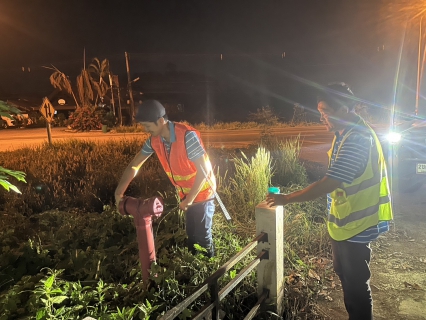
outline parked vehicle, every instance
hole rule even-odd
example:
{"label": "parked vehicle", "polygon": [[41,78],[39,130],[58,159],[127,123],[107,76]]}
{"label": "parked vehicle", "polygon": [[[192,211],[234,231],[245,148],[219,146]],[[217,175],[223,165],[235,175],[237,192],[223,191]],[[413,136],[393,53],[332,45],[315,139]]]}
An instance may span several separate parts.
{"label": "parked vehicle", "polygon": [[388,168],[391,179],[391,187],[405,193],[415,191],[426,183],[426,120],[413,118],[406,117],[394,125],[383,142],[383,149],[388,161]]}
{"label": "parked vehicle", "polygon": [[12,118],[9,118],[5,116],[1,116],[0,121],[0,128],[5,129],[9,128],[7,127],[11,127],[15,126],[15,120],[12,116]]}
{"label": "parked vehicle", "polygon": [[29,116],[28,114],[19,114],[15,115],[12,115],[11,118],[5,116],[1,116],[0,123],[0,128],[6,129],[10,127],[24,127],[33,123],[33,121]]}

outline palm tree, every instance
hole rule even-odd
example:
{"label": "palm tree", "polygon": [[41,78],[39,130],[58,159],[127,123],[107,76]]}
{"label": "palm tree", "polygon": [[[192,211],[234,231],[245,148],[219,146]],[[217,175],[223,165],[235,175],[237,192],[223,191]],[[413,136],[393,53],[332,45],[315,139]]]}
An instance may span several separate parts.
{"label": "palm tree", "polygon": [[80,100],[84,107],[85,106],[91,106],[93,99],[94,93],[93,95],[92,82],[90,75],[87,69],[83,69],[80,74],[77,78],[77,87]]}
{"label": "palm tree", "polygon": [[71,94],[75,101],[77,109],[78,108],[80,107],[74,93],[72,89],[71,83],[67,76],[62,72],[54,66],[52,64],[52,67],[43,67],[52,70],[54,70],[49,79],[53,87],[59,89],[59,90],[63,90],[70,94]]}
{"label": "palm tree", "polygon": [[102,60],[102,63],[98,58],[94,58],[92,63],[89,66],[89,72],[92,82],[94,88],[97,93],[95,104],[95,106],[99,97],[104,97],[109,90],[108,81],[105,79],[108,79],[110,72],[110,68],[109,61],[106,59]]}

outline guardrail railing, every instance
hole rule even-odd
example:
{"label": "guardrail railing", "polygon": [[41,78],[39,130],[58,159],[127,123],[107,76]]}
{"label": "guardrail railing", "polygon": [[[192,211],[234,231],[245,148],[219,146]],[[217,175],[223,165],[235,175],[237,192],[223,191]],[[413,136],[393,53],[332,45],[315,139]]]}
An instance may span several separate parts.
{"label": "guardrail railing", "polygon": [[[284,222],[283,218],[284,212],[282,206],[269,208],[264,201],[256,207],[256,234],[258,234],[253,240],[209,277],[194,293],[179,304],[160,317],[159,320],[171,320],[175,318],[205,292],[210,291],[210,302],[204,305],[192,319],[202,319],[211,315],[211,320],[218,320],[219,316],[220,302],[253,270],[257,267],[258,285],[258,301],[243,320],[253,319],[263,302],[269,300],[268,302],[276,306],[276,310],[278,314],[282,314],[283,288],[283,277],[284,273],[283,264],[283,236]],[[242,269],[235,278],[230,281],[225,287],[219,290],[218,279],[231,269],[237,263],[255,248],[257,248],[257,256]]]}

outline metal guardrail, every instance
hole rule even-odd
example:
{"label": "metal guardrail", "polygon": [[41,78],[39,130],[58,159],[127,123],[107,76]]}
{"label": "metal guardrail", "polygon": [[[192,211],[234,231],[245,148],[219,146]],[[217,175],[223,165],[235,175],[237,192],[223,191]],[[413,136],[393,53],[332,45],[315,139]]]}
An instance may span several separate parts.
{"label": "metal guardrail", "polygon": [[[257,236],[253,240],[221,267],[208,278],[204,282],[194,293],[158,319],[159,320],[172,320],[176,317],[201,295],[208,290],[210,291],[211,301],[202,307],[202,308],[193,318],[194,320],[203,318],[210,314],[212,320],[219,320],[219,311],[220,301],[224,299],[229,292],[233,289],[259,264],[261,260],[270,258],[268,251],[264,250],[258,254],[258,256],[239,272],[237,276],[228,283],[224,288],[219,291],[218,284],[218,279],[231,269],[236,264],[258,245],[259,242],[264,242],[268,241],[268,237],[267,233],[262,232]],[[252,319],[256,314],[261,304],[268,296],[269,291],[265,289],[254,307],[247,315],[244,320]]]}

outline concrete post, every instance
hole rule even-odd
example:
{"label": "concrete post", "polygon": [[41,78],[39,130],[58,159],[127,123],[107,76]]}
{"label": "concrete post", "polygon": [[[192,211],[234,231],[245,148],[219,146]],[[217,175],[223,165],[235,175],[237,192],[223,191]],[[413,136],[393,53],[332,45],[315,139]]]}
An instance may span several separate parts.
{"label": "concrete post", "polygon": [[269,289],[269,296],[266,302],[275,305],[277,314],[282,316],[283,310],[284,284],[284,211],[283,206],[268,207],[265,201],[256,206],[255,210],[256,226],[256,234],[263,232],[268,233],[268,242],[260,243],[257,247],[258,254],[263,250],[269,251],[269,259],[261,261],[257,268],[257,273],[258,285],[257,289],[258,297],[262,294],[264,288]]}

